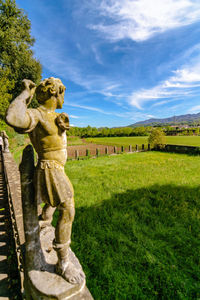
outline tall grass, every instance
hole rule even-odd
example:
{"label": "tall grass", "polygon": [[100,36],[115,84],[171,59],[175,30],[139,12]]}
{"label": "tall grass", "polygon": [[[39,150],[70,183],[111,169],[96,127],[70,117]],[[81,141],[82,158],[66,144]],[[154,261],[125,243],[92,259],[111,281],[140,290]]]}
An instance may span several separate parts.
{"label": "tall grass", "polygon": [[200,200],[199,174],[200,164],[200,157],[163,153],[149,153],[128,154],[111,157],[102,157],[94,160],[80,161],[71,161],[66,164],[66,172],[74,185],[76,205],[76,215],[73,227],[72,246],[80,260],[87,275],[87,284],[95,300],[96,299],[199,299],[199,254],[200,248],[199,235],[200,216],[199,212]]}

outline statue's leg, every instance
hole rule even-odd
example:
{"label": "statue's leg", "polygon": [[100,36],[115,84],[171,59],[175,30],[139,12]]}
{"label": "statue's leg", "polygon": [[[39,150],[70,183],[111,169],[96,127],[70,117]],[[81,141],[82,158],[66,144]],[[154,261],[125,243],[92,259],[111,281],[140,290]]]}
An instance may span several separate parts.
{"label": "statue's leg", "polygon": [[85,275],[82,270],[77,270],[73,264],[69,261],[69,248],[71,240],[72,221],[74,220],[75,210],[73,206],[68,207],[66,203],[63,203],[58,206],[59,213],[59,217],[56,228],[55,235],[54,249],[57,251],[58,259],[57,268],[57,272],[61,275],[69,282],[74,284],[79,283],[80,283],[85,279]]}
{"label": "statue's leg", "polygon": [[72,223],[74,219],[75,211],[74,207],[68,207],[66,203],[63,203],[58,206],[59,216],[56,227],[55,232],[55,246],[58,256],[59,263],[60,262],[64,260],[68,260],[68,250],[70,245],[71,239],[71,237]]}
{"label": "statue's leg", "polygon": [[56,208],[49,205],[50,204],[45,204],[42,210],[41,219],[47,221],[51,221],[52,219],[53,214]]}
{"label": "statue's leg", "polygon": [[74,221],[75,210],[73,206],[67,206],[66,202],[62,203],[58,206],[59,216],[55,232],[55,239],[56,243],[62,244],[68,242],[70,243],[72,226],[73,219]]}
{"label": "statue's leg", "polygon": [[49,205],[50,204],[45,204],[42,210],[42,213],[40,217],[39,216],[40,221],[39,219],[40,228],[43,228],[51,224],[52,219],[53,215],[54,212],[56,208]]}

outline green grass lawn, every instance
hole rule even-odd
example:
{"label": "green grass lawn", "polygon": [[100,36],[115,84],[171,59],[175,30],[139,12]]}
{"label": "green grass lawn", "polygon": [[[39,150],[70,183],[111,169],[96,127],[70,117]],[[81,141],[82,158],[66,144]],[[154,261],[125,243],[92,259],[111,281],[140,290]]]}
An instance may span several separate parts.
{"label": "green grass lawn", "polygon": [[[88,142],[92,142],[98,144],[118,146],[125,145],[123,146],[127,147],[131,145],[135,146],[137,143],[140,147],[142,144],[147,144],[148,142],[148,137],[144,136],[145,137],[113,137],[93,138],[87,138],[86,141]],[[167,136],[166,139],[166,143],[170,144],[183,145],[200,146],[200,136]]]}
{"label": "green grass lawn", "polygon": [[72,136],[74,137],[69,136],[68,138],[67,136],[67,142],[68,146],[76,145],[80,145],[85,144],[83,140],[82,138],[81,140],[81,138],[77,136]]}
{"label": "green grass lawn", "polygon": [[76,213],[75,220],[73,225],[72,248],[80,260],[87,276],[87,284],[95,300],[116,299],[120,300],[127,299],[199,299],[200,285],[199,287],[200,269],[199,259],[200,249],[200,216],[199,212],[200,200],[200,160],[199,156],[189,156],[185,155],[154,152],[144,152],[146,153],[128,154],[78,161],[69,161],[66,165],[66,172],[73,184],[75,191]]}

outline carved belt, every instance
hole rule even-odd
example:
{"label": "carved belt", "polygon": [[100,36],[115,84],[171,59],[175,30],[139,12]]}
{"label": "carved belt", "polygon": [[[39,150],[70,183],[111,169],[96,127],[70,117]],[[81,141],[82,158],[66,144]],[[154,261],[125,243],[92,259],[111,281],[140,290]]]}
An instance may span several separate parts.
{"label": "carved belt", "polygon": [[37,168],[44,169],[59,169],[64,170],[64,166],[60,163],[54,160],[39,160],[37,166]]}

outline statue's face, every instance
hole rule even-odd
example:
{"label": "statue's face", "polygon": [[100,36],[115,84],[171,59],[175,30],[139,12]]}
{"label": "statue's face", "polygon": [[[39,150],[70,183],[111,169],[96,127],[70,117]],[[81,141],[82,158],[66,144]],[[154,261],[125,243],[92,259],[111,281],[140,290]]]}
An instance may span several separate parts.
{"label": "statue's face", "polygon": [[63,105],[64,101],[64,92],[60,94],[57,96],[57,109],[61,109]]}

